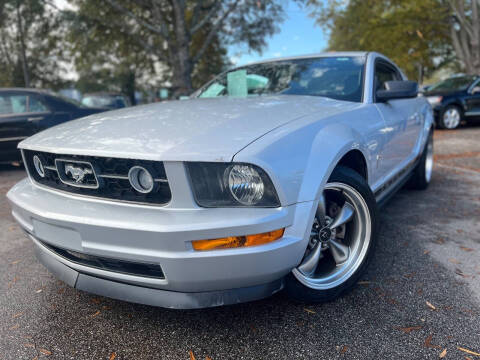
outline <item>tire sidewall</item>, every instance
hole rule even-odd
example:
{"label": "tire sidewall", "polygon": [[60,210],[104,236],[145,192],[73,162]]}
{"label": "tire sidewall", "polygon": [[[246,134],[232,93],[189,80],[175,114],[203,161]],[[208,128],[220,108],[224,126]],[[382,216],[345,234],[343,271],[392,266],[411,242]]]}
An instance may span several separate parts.
{"label": "tire sidewall", "polygon": [[430,140],[434,141],[433,140],[433,128],[430,131],[421,156],[418,163],[413,171],[412,177],[410,179],[408,183],[408,188],[416,190],[425,190],[429,185],[431,181],[427,181],[426,176],[426,164],[428,149],[428,145]]}
{"label": "tire sidewall", "polygon": [[343,283],[333,288],[325,290],[316,290],[303,285],[291,272],[285,279],[285,290],[290,297],[296,300],[309,303],[313,303],[324,302],[333,300],[351,290],[367,268],[373,254],[376,243],[378,223],[378,212],[375,198],[371,190],[363,177],[354,171],[345,167],[339,166],[333,172],[328,182],[340,182],[355,188],[360,194],[365,201],[369,210],[371,221],[371,237],[365,257],[362,263],[349,279]]}
{"label": "tire sidewall", "polygon": [[[460,125],[464,117],[463,114],[462,110],[459,106],[455,105],[447,105],[442,111],[438,120],[439,126],[440,128],[448,130],[452,130],[456,129],[461,126]],[[449,128],[445,126],[443,118],[444,114],[450,109],[452,109],[452,108],[457,110],[460,116],[460,120],[457,126],[453,128]]]}

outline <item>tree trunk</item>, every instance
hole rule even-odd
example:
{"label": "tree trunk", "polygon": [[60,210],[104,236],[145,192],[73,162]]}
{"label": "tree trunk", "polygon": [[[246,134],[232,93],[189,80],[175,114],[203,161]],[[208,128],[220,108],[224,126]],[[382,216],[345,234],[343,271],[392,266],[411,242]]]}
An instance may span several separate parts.
{"label": "tree trunk", "polygon": [[193,69],[193,64],[190,55],[190,38],[185,20],[185,3],[182,1],[173,1],[174,22],[176,42],[175,41],[175,46],[169,49],[169,55],[173,76],[172,82],[173,88],[173,96],[177,97],[186,95],[190,95],[193,90],[191,76]]}
{"label": "tree trunk", "polygon": [[478,74],[480,71],[480,21],[478,10],[478,0],[470,0],[471,4],[471,9],[465,9],[465,0],[450,0],[450,4],[455,15],[451,23],[451,36],[453,46],[458,58],[463,64],[464,70],[469,74]]}
{"label": "tree trunk", "polygon": [[190,59],[188,55],[185,55],[186,49],[179,49],[177,55],[178,56],[171,65],[172,65],[172,77],[173,96],[176,97],[189,95],[193,92],[192,79],[191,80],[192,67]]}
{"label": "tree trunk", "polygon": [[418,63],[418,84],[422,84],[423,83],[424,73],[424,68],[422,64],[420,63]]}
{"label": "tree trunk", "polygon": [[472,0],[472,34],[470,44],[471,42],[472,54],[472,65],[474,73],[478,73],[480,69],[480,28],[478,12],[478,5],[477,0]]}
{"label": "tree trunk", "polygon": [[136,75],[134,71],[128,71],[123,79],[123,82],[121,86],[122,92],[128,96],[130,100],[132,105],[136,105],[135,93],[136,87]]}
{"label": "tree trunk", "polygon": [[25,35],[23,27],[22,18],[20,12],[20,4],[17,0],[16,16],[17,15],[18,38],[20,47],[20,54],[24,79],[24,85],[26,88],[30,87],[30,79],[27,61],[25,41]]}

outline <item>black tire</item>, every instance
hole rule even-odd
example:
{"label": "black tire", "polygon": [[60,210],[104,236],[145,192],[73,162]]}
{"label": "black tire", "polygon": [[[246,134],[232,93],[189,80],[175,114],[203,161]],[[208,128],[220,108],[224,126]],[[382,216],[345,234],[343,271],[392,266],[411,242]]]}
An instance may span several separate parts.
{"label": "black tire", "polygon": [[353,288],[368,266],[373,254],[376,245],[378,216],[377,211],[377,206],[375,198],[365,179],[361,175],[349,168],[339,166],[334,171],[329,179],[328,183],[342,183],[354,188],[361,196],[367,205],[371,220],[370,239],[366,254],[362,261],[361,265],[355,270],[348,279],[339,285],[330,289],[318,290],[307,286],[300,282],[294,274],[290,273],[285,280],[285,288],[286,292],[292,299],[306,303],[319,303],[331,301],[353,289]]}
{"label": "black tire", "polygon": [[407,188],[415,190],[423,190],[427,189],[430,183],[431,179],[431,168],[430,170],[430,174],[428,177],[427,170],[427,163],[429,152],[429,146],[431,146],[432,156],[432,162],[431,166],[433,166],[433,130],[431,130],[426,143],[420,159],[418,163],[413,170],[411,177],[407,183]]}
{"label": "black tire", "polygon": [[[441,111],[439,116],[437,122],[438,127],[442,129],[447,129],[452,130],[458,128],[464,119],[463,111],[462,110],[459,106],[455,105],[448,105]],[[458,113],[460,118],[458,122],[459,123],[454,126],[450,126],[445,123],[444,116],[447,112],[452,110],[457,111]]]}

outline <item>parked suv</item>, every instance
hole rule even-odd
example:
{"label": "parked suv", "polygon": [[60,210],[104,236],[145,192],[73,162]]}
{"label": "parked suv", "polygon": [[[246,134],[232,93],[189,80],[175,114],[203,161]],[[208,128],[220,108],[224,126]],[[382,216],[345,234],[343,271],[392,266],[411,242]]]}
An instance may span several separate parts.
{"label": "parked suv", "polygon": [[472,122],[480,120],[480,77],[477,75],[463,75],[449,78],[430,87],[424,94],[434,109],[435,119],[437,126],[444,129],[454,129],[460,126],[462,121]]}

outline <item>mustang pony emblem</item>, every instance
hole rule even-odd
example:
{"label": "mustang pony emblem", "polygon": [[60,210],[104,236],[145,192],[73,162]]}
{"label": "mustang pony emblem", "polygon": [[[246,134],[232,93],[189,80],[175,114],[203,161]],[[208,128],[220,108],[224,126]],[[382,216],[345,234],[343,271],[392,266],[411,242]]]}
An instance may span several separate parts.
{"label": "mustang pony emblem", "polygon": [[86,175],[93,174],[93,173],[92,169],[87,168],[75,167],[74,165],[70,164],[66,164],[65,167],[65,174],[67,175],[71,174],[69,175],[74,179],[76,183],[82,183]]}

